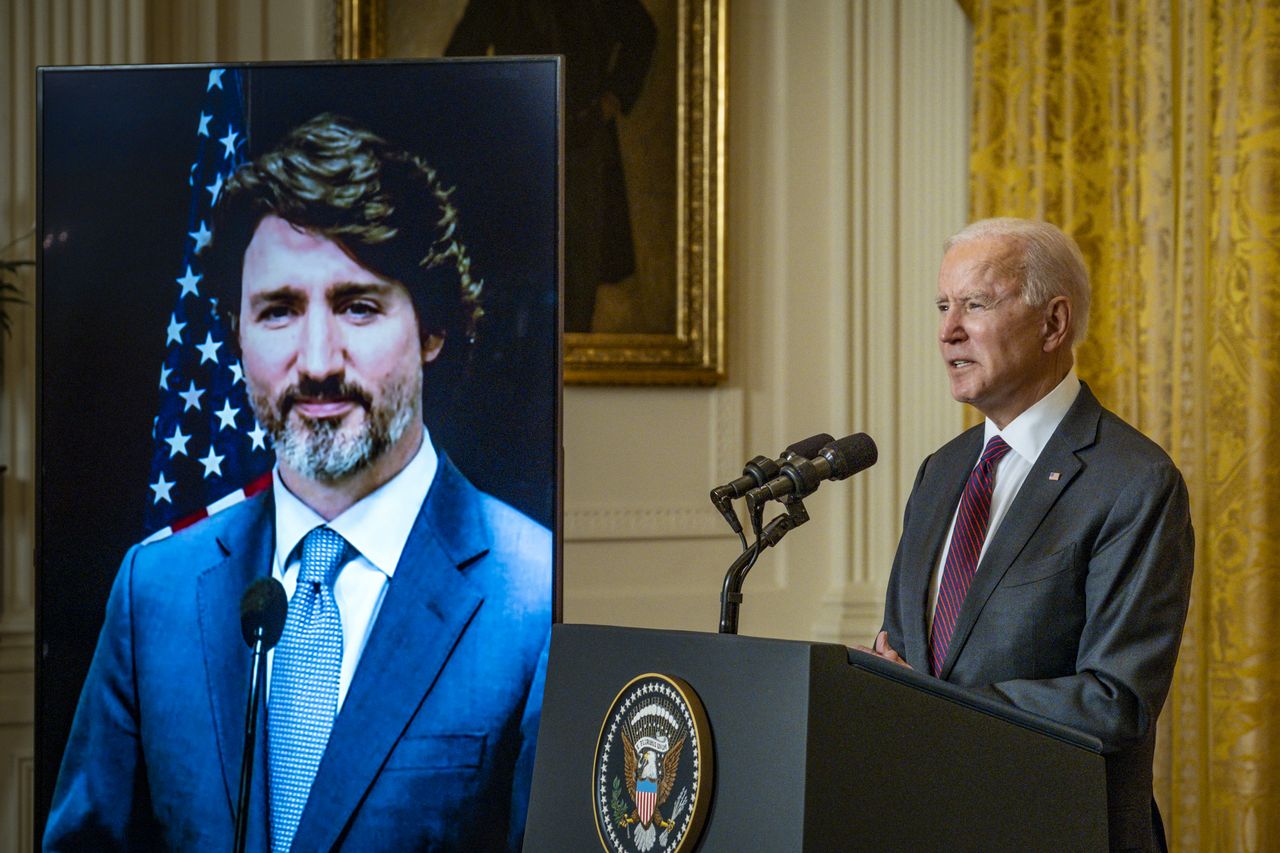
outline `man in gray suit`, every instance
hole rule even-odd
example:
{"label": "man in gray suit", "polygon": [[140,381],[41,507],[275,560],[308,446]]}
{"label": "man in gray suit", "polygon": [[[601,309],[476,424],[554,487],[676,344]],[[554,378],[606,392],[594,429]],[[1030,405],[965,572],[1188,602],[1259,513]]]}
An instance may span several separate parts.
{"label": "man in gray suit", "polygon": [[1181,474],[1163,450],[1101,405],[1073,371],[1073,348],[1086,334],[1090,297],[1088,277],[1078,246],[1057,228],[1044,222],[997,218],[974,223],[948,240],[938,282],[939,343],[954,399],[973,404],[987,419],[930,455],[921,466],[905,510],[903,531],[887,591],[883,628],[871,652],[1100,737],[1106,755],[1110,844],[1113,850],[1164,850],[1164,832],[1152,798],[1152,763],[1157,718],[1170,686],[1188,606],[1194,551],[1187,493]]}

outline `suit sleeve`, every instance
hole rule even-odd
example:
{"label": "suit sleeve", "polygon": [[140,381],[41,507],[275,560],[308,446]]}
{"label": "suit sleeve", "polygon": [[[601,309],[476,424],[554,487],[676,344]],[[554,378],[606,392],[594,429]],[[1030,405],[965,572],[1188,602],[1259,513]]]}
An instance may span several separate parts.
{"label": "suit sleeve", "polygon": [[520,729],[521,744],[514,771],[512,789],[508,849],[515,852],[521,849],[530,798],[534,761],[549,653],[550,633],[548,629],[547,637],[540,654],[531,682],[522,717]]}
{"label": "suit sleeve", "polygon": [[1094,734],[1102,740],[1105,752],[1115,752],[1143,738],[1153,725],[1169,689],[1187,611],[1194,557],[1194,543],[1186,486],[1173,463],[1165,463],[1131,479],[1115,501],[1102,524],[1089,559],[1085,587],[1086,618],[1076,657],[1075,675],[1037,680],[1018,679],[999,682],[978,690],[1013,705]]}
{"label": "suit sleeve", "polygon": [[112,588],[96,650],[78,704],[56,785],[43,842],[44,851],[149,849],[158,844],[148,802],[148,790],[140,742],[136,694],[133,676],[132,564],[139,548],[135,546],[126,556]]}
{"label": "suit sleeve", "polygon": [[[889,645],[906,659],[908,651],[906,647],[900,595],[900,582],[903,562],[906,558],[905,536],[900,541],[896,552],[886,593],[885,610],[881,630],[887,632]],[[920,466],[904,511],[902,529],[907,530],[912,508],[931,457],[926,457]]]}

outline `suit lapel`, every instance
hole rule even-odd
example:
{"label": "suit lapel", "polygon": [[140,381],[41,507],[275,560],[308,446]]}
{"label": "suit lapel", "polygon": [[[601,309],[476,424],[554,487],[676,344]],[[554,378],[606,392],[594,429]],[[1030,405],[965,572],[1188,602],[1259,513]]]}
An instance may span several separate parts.
{"label": "suit lapel", "polygon": [[295,849],[329,850],[336,842],[436,680],[483,599],[481,591],[459,570],[488,552],[487,534],[480,519],[477,493],[442,453],[438,472],[413,528],[334,727],[294,841]]}
{"label": "suit lapel", "polygon": [[[197,582],[199,626],[209,694],[228,803],[234,819],[244,738],[245,706],[249,681],[251,654],[244,642],[239,621],[239,602],[245,589],[254,579],[270,572],[274,536],[271,523],[271,499],[269,489],[263,497],[252,500],[245,508],[249,515],[245,524],[229,525],[215,538],[223,557],[199,575]],[[254,776],[260,776],[264,768],[258,762]]]}
{"label": "suit lapel", "polygon": [[981,452],[983,429],[979,426],[965,433],[959,441],[939,452],[931,462],[939,473],[937,477],[925,477],[928,491],[923,505],[924,515],[916,523],[920,524],[918,537],[924,544],[917,560],[904,567],[906,574],[903,581],[904,600],[912,603],[910,612],[919,614],[906,628],[905,652],[909,664],[919,671],[928,672],[928,623],[927,616],[929,591],[934,572],[957,505],[972,468]]}
{"label": "suit lapel", "polygon": [[[973,627],[991,595],[1063,492],[1068,488],[1083,467],[1077,452],[1095,441],[1101,407],[1083,382],[1078,397],[1028,474],[982,559],[960,610],[942,669],[938,676],[944,679],[948,677]],[[1051,471],[1060,476],[1050,480]]]}

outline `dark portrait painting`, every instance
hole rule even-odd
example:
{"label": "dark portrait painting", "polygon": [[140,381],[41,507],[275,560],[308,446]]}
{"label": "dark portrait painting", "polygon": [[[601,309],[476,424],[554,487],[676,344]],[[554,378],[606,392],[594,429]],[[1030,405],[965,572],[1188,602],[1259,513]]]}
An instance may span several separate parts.
{"label": "dark portrait painting", "polygon": [[[47,849],[231,849],[233,832],[246,831],[250,848],[519,849],[551,624],[560,614],[560,60],[533,59],[41,69],[39,81],[39,422],[37,824]],[[261,579],[274,579],[290,602],[273,642],[252,665],[242,592]],[[257,745],[244,738],[249,684],[262,678]],[[258,755],[243,809],[235,807],[243,755]]]}
{"label": "dark portrait painting", "polygon": [[721,166],[724,119],[724,16],[720,1],[681,3],[670,0],[454,0],[428,4],[390,0],[339,0],[337,43],[343,57],[561,55],[565,66],[565,287],[566,378],[573,383],[711,383],[723,377],[723,203]]}

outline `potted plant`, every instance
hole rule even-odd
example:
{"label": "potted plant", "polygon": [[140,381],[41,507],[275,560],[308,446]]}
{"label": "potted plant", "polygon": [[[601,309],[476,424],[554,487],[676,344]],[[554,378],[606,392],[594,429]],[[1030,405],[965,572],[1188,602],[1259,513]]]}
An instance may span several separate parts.
{"label": "potted plant", "polygon": [[[34,265],[34,261],[27,259],[11,260],[0,258],[0,328],[6,338],[11,334],[11,320],[8,310],[9,304],[25,304],[26,300],[16,282],[20,268]],[[0,394],[3,394],[3,350],[0,348]],[[17,238],[0,250],[0,254],[6,252],[22,238]],[[0,476],[4,473],[7,466],[0,464]],[[0,514],[2,514],[2,505],[0,505]]]}
{"label": "potted plant", "polygon": [[[0,326],[7,337],[11,332],[11,319],[8,313],[8,303],[26,304],[21,290],[16,284],[18,272],[22,267],[34,266],[34,261],[26,259],[8,260],[0,259]],[[19,237],[9,243],[0,250],[0,254],[6,252],[23,238]]]}
{"label": "potted plant", "polygon": [[18,269],[24,266],[31,266],[35,262],[28,260],[0,260],[0,326],[6,336],[11,334],[11,321],[7,307],[7,303],[26,303],[19,288],[8,279],[15,275]]}

